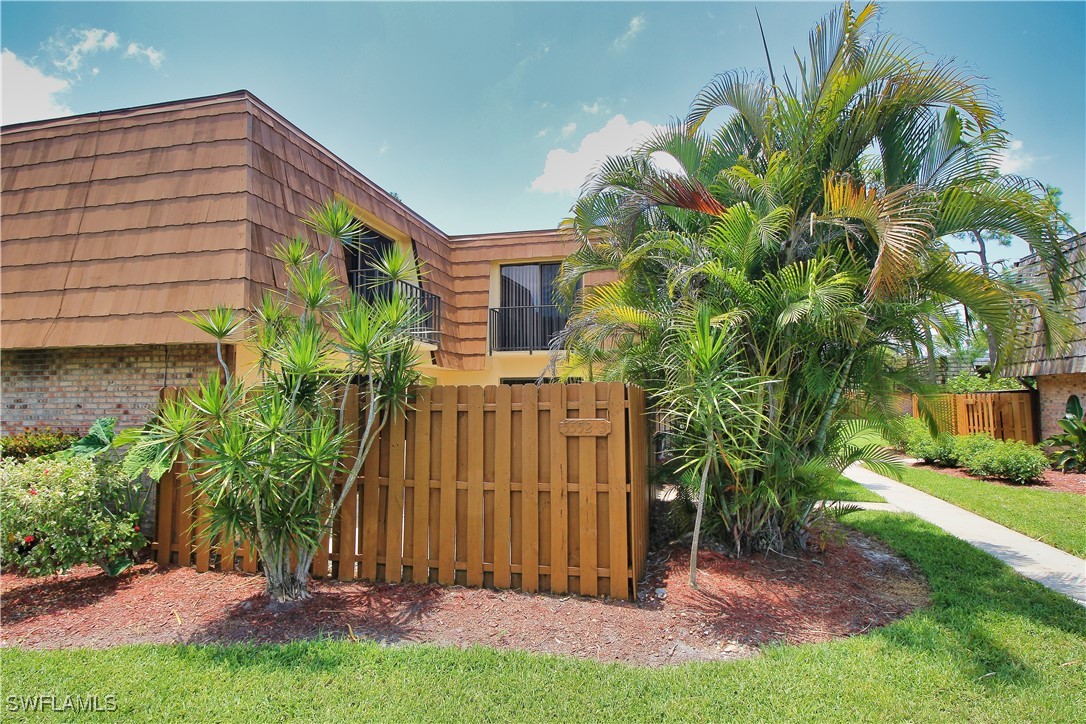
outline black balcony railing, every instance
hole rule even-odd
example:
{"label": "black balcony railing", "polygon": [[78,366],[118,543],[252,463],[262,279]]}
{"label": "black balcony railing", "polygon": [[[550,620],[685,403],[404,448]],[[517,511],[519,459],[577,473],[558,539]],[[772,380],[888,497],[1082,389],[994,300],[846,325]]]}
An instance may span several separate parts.
{"label": "black balcony railing", "polygon": [[568,317],[566,313],[554,305],[526,306],[491,308],[490,313],[490,351],[531,351],[548,349],[551,341],[565,325]]}
{"label": "black balcony railing", "polygon": [[438,345],[440,334],[441,304],[440,297],[415,285],[400,281],[391,281],[384,278],[377,270],[365,269],[354,272],[352,282],[354,287],[362,297],[371,300],[387,298],[391,295],[393,289],[398,289],[400,293],[414,304],[419,318],[411,329],[412,335],[424,342]]}

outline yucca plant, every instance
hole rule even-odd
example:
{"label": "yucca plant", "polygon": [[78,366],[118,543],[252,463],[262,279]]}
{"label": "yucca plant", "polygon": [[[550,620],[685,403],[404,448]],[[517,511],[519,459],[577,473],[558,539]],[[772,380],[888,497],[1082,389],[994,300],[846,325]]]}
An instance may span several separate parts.
{"label": "yucca plant", "polygon": [[[177,400],[166,400],[135,446],[134,459],[147,460],[159,473],[177,459],[186,462],[208,522],[207,535],[252,542],[260,559],[269,596],[278,601],[308,598],[309,569],[320,544],[360,473],[364,459],[390,416],[404,413],[409,388],[420,380],[412,330],[419,324],[418,309],[391,284],[387,292],[367,298],[342,285],[330,263],[332,244],[349,242],[360,227],[340,202],[333,202],[308,212],[304,222],[330,238],[329,251],[312,251],[304,239],[287,240],[276,250],[288,273],[285,292],[268,292],[254,313],[219,308],[189,318],[215,341],[221,362],[225,343],[247,344],[256,351],[257,366],[252,379],[233,379],[227,366]],[[374,262],[389,280],[408,277],[412,259],[395,248]],[[361,405],[362,413],[356,426],[345,413],[350,405]],[[341,493],[334,495],[333,477],[343,474]],[[360,397],[351,397],[347,392],[352,382],[359,382]],[[343,464],[349,452],[355,461],[347,470]]]}
{"label": "yucca plant", "polygon": [[[723,439],[732,426],[761,421],[757,447],[721,442],[705,466],[707,445],[680,444],[677,450],[708,478],[710,530],[738,551],[802,543],[818,499],[841,467],[861,459],[884,470],[890,462],[881,448],[863,443],[865,426],[891,433],[895,422],[894,391],[933,392],[932,376],[901,363],[906,357],[933,359],[937,345],[959,346],[964,329],[960,309],[985,326],[1007,360],[1035,310],[1045,320],[1046,343],[1056,347],[1073,332],[1061,309],[1069,267],[1058,236],[1066,221],[1045,200],[1041,183],[998,173],[1000,155],[1008,143],[993,102],[977,77],[949,62],[929,58],[918,46],[875,30],[876,5],[855,12],[847,3],[816,25],[795,76],[733,71],[716,76],[695,98],[685,119],[660,130],[629,154],[607,159],[589,178],[564,227],[581,238],[581,247],[564,262],[558,282],[572,308],[569,324],[555,344],[575,362],[591,362],[594,377],[643,384],[668,416],[679,388],[669,364],[677,321],[694,308],[722,331],[720,355],[736,381],[759,380],[754,389],[733,399],[746,410],[724,419],[688,415],[680,426],[689,440]],[[944,239],[976,228],[1021,236],[1037,252],[1047,275],[1041,280],[994,279],[956,257]],[[585,274],[616,271],[618,281],[578,292]],[[653,161],[657,153],[670,156],[682,171],[666,172]],[[709,132],[709,116],[722,120]]]}

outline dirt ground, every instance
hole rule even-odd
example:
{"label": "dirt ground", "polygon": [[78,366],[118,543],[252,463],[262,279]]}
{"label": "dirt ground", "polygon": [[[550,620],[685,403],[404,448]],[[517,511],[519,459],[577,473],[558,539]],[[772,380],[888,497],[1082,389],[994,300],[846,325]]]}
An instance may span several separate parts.
{"label": "dirt ground", "polygon": [[688,552],[674,546],[656,557],[637,603],[431,585],[314,582],[314,597],[300,604],[276,605],[263,595],[263,577],[233,573],[196,573],[192,568],[159,568],[152,562],[142,563],[114,580],[97,569],[83,566],[59,577],[31,578],[10,574],[0,576],[1,645],[36,648],[105,647],[132,643],[278,642],[322,636],[357,637],[393,645],[420,642],[460,646],[477,644],[652,666],[752,656],[766,642],[817,642],[858,634],[900,618],[928,601],[928,586],[912,567],[878,543],[852,532],[831,543],[823,553],[786,557],[772,554],[737,560],[710,551],[699,554],[699,591],[688,587]]}
{"label": "dirt ground", "polygon": [[1062,472],[1050,469],[1045,471],[1042,481],[1033,485],[1023,486],[1006,481],[986,478],[976,478],[963,469],[919,462],[914,466],[929,468],[948,475],[979,480],[993,484],[1014,487],[1027,487],[1035,489],[1045,489],[1086,495],[1086,474]]}

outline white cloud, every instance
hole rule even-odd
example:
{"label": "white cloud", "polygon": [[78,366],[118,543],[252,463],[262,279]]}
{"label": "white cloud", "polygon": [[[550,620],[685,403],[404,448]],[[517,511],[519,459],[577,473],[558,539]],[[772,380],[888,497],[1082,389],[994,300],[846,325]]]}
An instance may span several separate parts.
{"label": "white cloud", "polygon": [[597,115],[607,111],[607,107],[601,104],[600,99],[590,105],[588,104],[582,104],[582,111],[591,115]]}
{"label": "white cloud", "polygon": [[117,33],[99,28],[91,28],[71,31],[63,37],[55,36],[48,43],[54,53],[63,56],[53,61],[54,65],[61,69],[74,73],[81,67],[84,56],[103,51],[113,50],[119,47],[119,39]]}
{"label": "white cloud", "polygon": [[385,156],[391,148],[389,143],[387,141],[383,141],[378,150],[377,155],[381,157]]}
{"label": "white cloud", "polygon": [[165,58],[165,52],[150,46],[144,46],[135,42],[130,42],[127,47],[123,57],[143,57],[156,69],[160,67]]}
{"label": "white cloud", "polygon": [[[55,68],[68,76],[70,80],[80,80],[87,58],[96,54],[119,53],[122,57],[145,60],[154,68],[159,68],[165,59],[165,51],[133,41],[123,44],[118,33],[101,28],[64,29],[56,33],[43,43],[42,48]],[[92,76],[98,76],[100,69],[97,65],[89,69]]]}
{"label": "white cloud", "polygon": [[1032,166],[1035,161],[1040,160],[1038,157],[1023,150],[1023,142],[1020,140],[1012,140],[1008,145],[1002,156],[1000,163],[1000,172],[1004,174],[1014,174],[1021,173],[1028,170]]}
{"label": "white cloud", "polygon": [[562,127],[560,133],[560,138],[566,138],[572,135],[575,131],[577,127],[576,123],[570,122]]}
{"label": "white cloud", "polygon": [[646,23],[644,15],[637,15],[632,18],[625,33],[613,41],[612,48],[616,50],[622,50],[628,47],[639,34],[644,30]]}
{"label": "white cloud", "polygon": [[[623,114],[613,116],[600,130],[586,134],[575,151],[558,148],[548,151],[543,172],[531,183],[531,189],[547,193],[576,193],[592,170],[607,157],[626,153],[641,142],[658,127],[644,121],[629,122]],[[661,169],[681,174],[681,168],[674,160],[665,155],[655,154],[652,159]]]}
{"label": "white cloud", "polygon": [[70,89],[69,80],[48,75],[22,61],[10,50],[2,49],[2,120],[4,124],[58,117],[72,114],[71,109],[56,97]]}
{"label": "white cloud", "polygon": [[542,138],[546,136],[550,133],[552,129],[549,126],[538,131],[535,136],[537,139]]}

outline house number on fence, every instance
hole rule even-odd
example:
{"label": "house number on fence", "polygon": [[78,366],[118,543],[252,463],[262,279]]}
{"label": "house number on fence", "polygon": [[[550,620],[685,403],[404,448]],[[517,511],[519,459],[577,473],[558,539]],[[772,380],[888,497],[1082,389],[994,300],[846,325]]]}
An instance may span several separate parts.
{"label": "house number on fence", "polygon": [[587,436],[599,437],[600,436],[607,436],[611,431],[611,421],[607,419],[594,419],[583,418],[579,419],[566,419],[561,421],[558,426],[560,433],[565,436],[572,436],[576,437]]}

